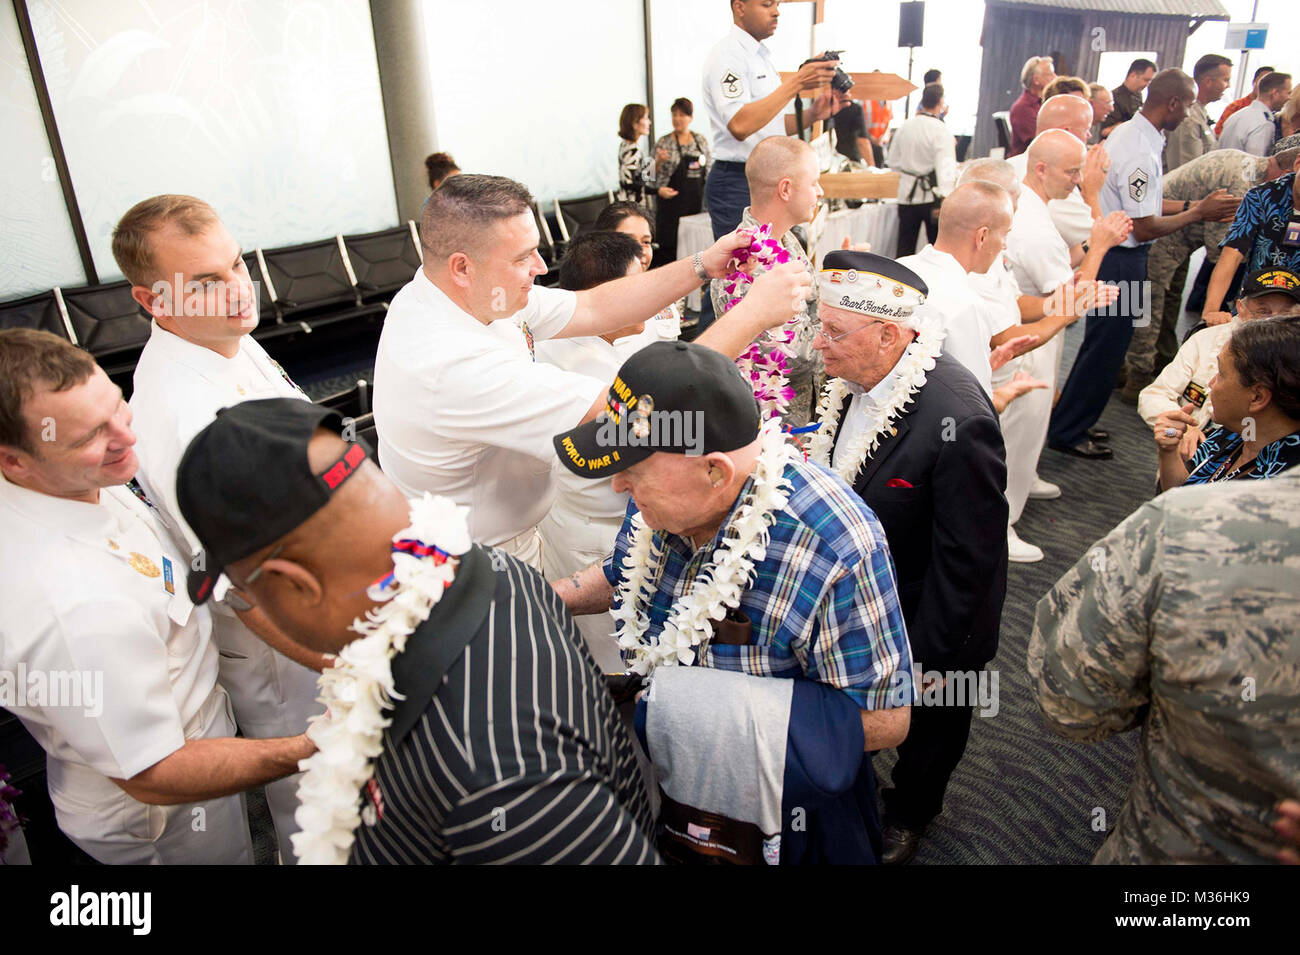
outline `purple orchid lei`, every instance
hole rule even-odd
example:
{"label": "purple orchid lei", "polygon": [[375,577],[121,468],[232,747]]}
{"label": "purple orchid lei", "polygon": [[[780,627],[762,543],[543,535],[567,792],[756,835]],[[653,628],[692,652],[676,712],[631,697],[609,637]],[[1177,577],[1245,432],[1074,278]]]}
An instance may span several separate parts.
{"label": "purple orchid lei", "polygon": [[[795,316],[781,328],[768,331],[742,353],[735,363],[750,383],[765,419],[779,417],[784,414],[796,392],[788,383],[790,347],[795,338]],[[764,224],[753,232],[749,248],[735,250],[732,261],[733,269],[727,276],[724,291],[731,296],[724,309],[728,311],[742,301],[741,288],[752,284],[754,277],[739,268],[752,260],[757,268],[765,271],[790,260],[790,253],[771,237],[771,224]]]}
{"label": "purple orchid lei", "polygon": [[0,764],[0,855],[2,855],[7,847],[10,834],[18,828],[21,822],[13,802],[21,793],[10,784],[10,779],[3,764]]}

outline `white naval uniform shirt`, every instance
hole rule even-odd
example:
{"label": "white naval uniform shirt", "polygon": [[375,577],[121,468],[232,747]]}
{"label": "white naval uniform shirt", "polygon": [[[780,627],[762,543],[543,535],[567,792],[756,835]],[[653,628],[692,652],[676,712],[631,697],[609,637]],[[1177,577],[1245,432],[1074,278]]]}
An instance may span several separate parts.
{"label": "white naval uniform shirt", "polygon": [[969,281],[967,272],[952,255],[928,246],[919,253],[897,259],[897,263],[915,271],[925,282],[928,288],[926,300],[916,308],[914,315],[919,321],[928,321],[945,330],[946,336],[941,350],[958,361],[975,375],[988,395],[992,395],[990,352],[989,342],[994,333],[990,330],[989,313]]}
{"label": "white naval uniform shirt", "polygon": [[[968,273],[968,282],[979,297],[987,313],[986,324],[991,330],[990,338],[1014,326],[1021,324],[1018,300],[1022,293],[1005,252],[1001,252],[986,273]],[[1009,381],[1018,370],[1027,370],[1026,356],[1018,356],[992,372],[991,382],[996,387]],[[1032,333],[1032,327],[1026,327],[1024,334]]]}
{"label": "white naval uniform shirt", "polygon": [[[111,778],[130,779],[181,748],[188,739],[234,736],[226,695],[217,683],[218,662],[207,608],[192,606],[185,592],[185,561],[154,514],[124,486],[101,489],[98,504],[63,499],[19,487],[0,477],[0,604],[5,610],[0,632],[0,671],[13,681],[1,699],[46,751],[49,792],[62,830],[90,854],[103,862],[247,862],[247,830],[238,796],[203,802],[210,825],[243,827],[242,839],[236,829],[193,832],[190,804],[172,807],[150,806],[129,797]],[[37,698],[32,675],[41,674],[51,689],[74,673],[89,675],[90,697]],[[16,698],[20,681],[27,700]]]}
{"label": "white naval uniform shirt", "polygon": [[1053,221],[1048,204],[1035,192],[1026,185],[1021,192],[1006,243],[1006,257],[1022,293],[1043,297],[1073,277],[1069,248]]}
{"label": "white naval uniform shirt", "polygon": [[[1099,200],[1104,215],[1121,210],[1134,219],[1161,215],[1163,206],[1162,160],[1164,136],[1146,117],[1139,113],[1130,120],[1119,125],[1107,139],[1106,146],[1111,162],[1110,170],[1100,191]],[[1121,245],[1126,248],[1136,248],[1151,242],[1139,243],[1132,232]]]}
{"label": "white naval uniform shirt", "polygon": [[767,47],[734,23],[729,33],[713,47],[705,61],[702,74],[705,112],[712,126],[712,152],[714,160],[745,162],[756,145],[765,137],[786,135],[784,109],[763,127],[744,140],[737,140],[728,129],[728,124],[744,105],[766,97],[777,90],[781,83],[780,74]]}
{"label": "white naval uniform shirt", "polygon": [[454,304],[421,270],[394,298],[387,313],[375,360],[374,409],[382,468],[410,498],[429,491],[470,507],[469,526],[472,539],[489,546],[504,543],[535,527],[550,508],[556,492],[554,436],[577,425],[598,397],[605,395],[612,381],[599,381],[533,361],[523,323],[537,342],[553,338],[565,329],[577,306],[574,292],[534,286],[523,309],[510,319],[500,319],[486,326]]}
{"label": "white naval uniform shirt", "polygon": [[[923,204],[948,194],[954,189],[957,176],[957,165],[955,151],[955,139],[949,127],[939,117],[918,113],[906,121],[895,132],[890,141],[888,157],[889,165],[900,173],[896,200],[901,204]],[[931,170],[935,171],[937,184],[932,192],[916,182]]]}
{"label": "white naval uniform shirt", "polygon": [[[1050,200],[1047,204],[1052,221],[1069,248],[1086,241],[1090,236],[1094,220],[1091,206],[1084,200],[1078,187],[1071,191],[1069,196],[1061,200]],[[1028,153],[1021,153],[1009,160],[1016,172],[1017,178],[1022,184],[1021,194],[1028,190],[1028,186],[1023,184],[1027,170]]]}
{"label": "white naval uniform shirt", "polygon": [[205,347],[187,341],[155,324],[134,372],[134,390],[130,404],[134,416],[132,427],[138,438],[136,450],[141,462],[140,482],[195,555],[202,549],[197,537],[180,516],[175,483],[180,460],[193,437],[214,420],[218,410],[243,401],[277,397],[308,399],[250,335],[243,335],[237,355],[229,359]]}

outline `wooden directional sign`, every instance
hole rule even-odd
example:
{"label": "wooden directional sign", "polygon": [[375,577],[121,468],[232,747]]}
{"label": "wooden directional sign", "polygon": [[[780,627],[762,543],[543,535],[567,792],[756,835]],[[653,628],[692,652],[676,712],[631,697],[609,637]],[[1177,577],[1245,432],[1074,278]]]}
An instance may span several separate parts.
{"label": "wooden directional sign", "polygon": [[[849,72],[855,84],[850,93],[853,100],[883,100],[888,101],[902,98],[919,88],[897,74],[878,72]],[[818,93],[830,84],[825,83],[818,86],[805,87],[803,93]],[[783,80],[794,77],[795,71],[780,73]]]}
{"label": "wooden directional sign", "polygon": [[827,199],[891,199],[896,197],[899,181],[899,174],[895,170],[883,173],[823,173],[820,177],[820,183]]}

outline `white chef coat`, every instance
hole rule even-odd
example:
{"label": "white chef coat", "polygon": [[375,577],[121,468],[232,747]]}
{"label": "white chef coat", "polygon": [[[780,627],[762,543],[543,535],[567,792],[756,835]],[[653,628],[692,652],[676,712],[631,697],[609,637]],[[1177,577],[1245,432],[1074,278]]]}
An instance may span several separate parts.
{"label": "white chef coat", "polygon": [[[558,579],[583,569],[609,554],[625,516],[629,494],[613,491],[611,479],[585,479],[564,469],[558,473],[558,492],[551,509],[541,522],[544,570],[548,579]],[[660,326],[653,319],[642,333],[618,339],[612,344],[599,337],[558,339],[537,343],[537,360],[599,380],[612,381],[625,361],[644,347],[662,339]],[[575,620],[594,657],[605,672],[617,672],[623,669],[622,658],[612,637],[615,623],[609,613],[578,616]]]}
{"label": "white chef coat", "polygon": [[600,381],[533,361],[523,324],[535,342],[559,335],[575,313],[575,293],[535,285],[524,308],[514,316],[484,325],[456,305],[420,271],[391,302],[380,338],[374,377],[374,410],[379,439],[379,456],[385,471],[410,498],[429,491],[470,507],[469,528],[474,541],[495,546],[533,529],[550,508],[556,492],[554,436],[576,426],[598,397],[604,396],[613,380]]}
{"label": "white chef coat", "polygon": [[1225,149],[1237,149],[1259,157],[1269,155],[1276,136],[1273,114],[1264,103],[1257,99],[1230,116],[1224,125],[1219,147]]}
{"label": "white chef coat", "polygon": [[[918,113],[907,120],[894,133],[890,141],[888,157],[889,166],[900,173],[896,200],[901,204],[924,204],[949,194],[955,187],[957,172],[954,137],[949,127],[939,118],[928,114]],[[932,170],[936,173],[937,184],[932,192],[916,182]]]}
{"label": "white chef coat", "polygon": [[[1065,199],[1048,201],[1047,205],[1053,222],[1067,246],[1071,248],[1087,240],[1090,236],[1094,221],[1092,209],[1082,196],[1079,188],[1075,187]],[[1007,160],[1014,167],[1018,180],[1022,182],[1021,194],[1029,190],[1028,186],[1023,184],[1027,169],[1028,153],[1021,153]]]}
{"label": "white chef coat", "polygon": [[1035,192],[1026,185],[1021,192],[1007,239],[1006,259],[1010,262],[1015,279],[1025,295],[1044,296],[1072,278],[1069,247],[1054,223],[1048,204]]}
{"label": "white chef coat", "polygon": [[988,395],[992,394],[989,340],[992,336],[1009,326],[1005,325],[995,331],[991,327],[992,316],[968,280],[968,273],[952,255],[928,246],[919,253],[897,259],[898,263],[916,272],[925,282],[928,288],[926,300],[914,312],[918,320],[932,322],[946,331],[942,351],[962,363],[977,378]]}
{"label": "white chef coat", "polygon": [[[308,399],[250,335],[243,335],[237,355],[230,359],[160,328],[156,323],[136,367],[131,405],[141,467],[139,480],[158,507],[177,540],[196,556],[201,548],[197,538],[181,517],[176,495],[176,477],[180,460],[193,437],[213,420],[220,409],[248,400],[278,397]],[[310,720],[324,711],[316,700],[318,674],[272,649],[243,624],[228,606],[213,604],[213,636],[219,651],[221,683],[229,693],[240,730],[248,738],[278,738],[304,733]],[[299,830],[294,817],[297,805],[296,790],[300,774],[270,783],[266,789],[283,863],[294,861],[289,835]]]}
{"label": "white chef coat", "polygon": [[[1139,112],[1131,119],[1119,125],[1106,140],[1106,148],[1112,164],[1098,196],[1103,215],[1122,210],[1134,219],[1161,215],[1163,206],[1162,157],[1164,145],[1164,134]],[[1126,248],[1136,248],[1151,242],[1139,243],[1132,232],[1121,245]]]}
{"label": "white chef coat", "polygon": [[704,108],[713,130],[712,153],[714,160],[745,162],[757,143],[768,136],[786,136],[784,109],[762,128],[743,140],[737,140],[728,129],[728,124],[743,106],[772,94],[781,84],[780,74],[767,47],[734,23],[728,34],[713,47],[705,61],[701,81],[704,92]]}
{"label": "white chef coat", "polygon": [[[1231,322],[1207,327],[1190,336],[1182,345],[1174,358],[1139,395],[1138,412],[1148,426],[1153,426],[1157,417],[1163,412],[1177,410],[1190,401],[1193,405],[1193,414],[1198,426],[1204,430],[1213,417],[1212,402],[1209,395],[1210,382],[1217,376],[1219,353],[1241,321],[1235,317]],[[1198,407],[1194,399],[1202,396],[1204,402]]]}
{"label": "white chef coat", "polygon": [[[2,699],[46,751],[49,792],[61,829],[90,855],[105,863],[250,863],[251,851],[241,798],[233,796],[170,807],[146,805],[128,796],[112,779],[130,779],[181,748],[190,739],[235,736],[226,694],[217,683],[218,666],[208,609],[191,605],[186,594],[184,572],[187,564],[152,511],[125,487],[103,488],[98,505],[58,498],[14,485],[0,477],[0,600],[5,616],[0,638],[0,669],[16,682],[24,672],[28,700]],[[32,674],[42,674],[53,688],[56,674],[85,674],[92,697],[35,698]],[[199,831],[190,823],[201,815],[205,826]]]}

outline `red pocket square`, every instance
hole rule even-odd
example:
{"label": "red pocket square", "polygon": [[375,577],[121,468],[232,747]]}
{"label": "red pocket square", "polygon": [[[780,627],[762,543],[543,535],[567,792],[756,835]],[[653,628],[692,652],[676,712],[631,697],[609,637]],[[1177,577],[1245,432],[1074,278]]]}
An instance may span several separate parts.
{"label": "red pocket square", "polygon": [[891,478],[887,483],[887,487],[894,488],[912,488],[915,486],[905,479],[895,477],[897,478]]}

